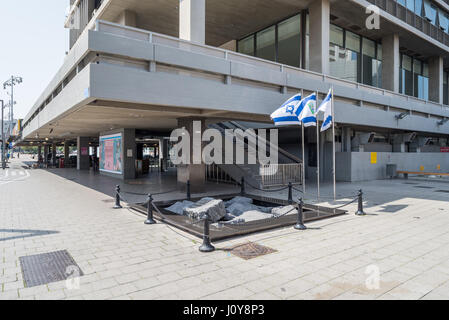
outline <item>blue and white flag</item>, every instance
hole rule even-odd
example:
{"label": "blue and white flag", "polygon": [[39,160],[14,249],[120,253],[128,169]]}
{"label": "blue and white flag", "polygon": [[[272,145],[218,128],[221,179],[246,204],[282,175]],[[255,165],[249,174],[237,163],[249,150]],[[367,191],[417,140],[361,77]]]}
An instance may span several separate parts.
{"label": "blue and white flag", "polygon": [[301,94],[297,94],[288,100],[278,109],[273,113],[271,115],[272,120],[274,121],[276,126],[289,125],[301,125],[298,117],[302,109],[298,110],[301,100]]}
{"label": "blue and white flag", "polygon": [[332,89],[330,89],[328,94],[321,104],[319,108],[318,107],[318,112],[324,112],[324,121],[321,128],[321,132],[325,131],[331,127],[333,122],[332,111],[332,100],[333,98],[332,93]]}
{"label": "blue and white flag", "polygon": [[303,123],[305,127],[316,126],[317,119],[316,118],[316,113],[317,100],[316,93],[313,93],[307,97],[302,100],[300,106],[297,108],[301,110],[301,112],[299,116],[299,120]]}

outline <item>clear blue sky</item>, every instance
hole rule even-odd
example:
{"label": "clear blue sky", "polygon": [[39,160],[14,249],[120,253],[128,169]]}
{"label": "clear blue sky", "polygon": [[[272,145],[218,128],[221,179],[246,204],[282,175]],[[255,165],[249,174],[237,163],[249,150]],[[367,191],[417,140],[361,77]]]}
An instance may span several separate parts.
{"label": "clear blue sky", "polygon": [[33,0],[0,0],[0,99],[9,100],[9,96],[3,88],[3,83],[12,75],[23,77],[23,83],[15,87],[15,102],[14,118],[20,118],[24,117],[60,67],[64,60],[65,53],[68,49],[68,30],[64,28],[65,14],[70,0],[45,0],[41,1]]}

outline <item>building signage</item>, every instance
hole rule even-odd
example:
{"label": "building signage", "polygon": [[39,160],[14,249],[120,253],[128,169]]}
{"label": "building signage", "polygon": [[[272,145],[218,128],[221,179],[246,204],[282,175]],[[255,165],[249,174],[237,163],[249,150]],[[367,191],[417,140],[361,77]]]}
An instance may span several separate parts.
{"label": "building signage", "polygon": [[99,153],[100,159],[100,171],[118,174],[122,174],[123,163],[122,140],[122,134],[115,134],[113,135],[101,136],[100,139]]}
{"label": "building signage", "polygon": [[449,153],[449,147],[441,147],[441,152],[444,153]]}
{"label": "building signage", "polygon": [[371,164],[377,164],[377,152],[372,152],[371,155]]}

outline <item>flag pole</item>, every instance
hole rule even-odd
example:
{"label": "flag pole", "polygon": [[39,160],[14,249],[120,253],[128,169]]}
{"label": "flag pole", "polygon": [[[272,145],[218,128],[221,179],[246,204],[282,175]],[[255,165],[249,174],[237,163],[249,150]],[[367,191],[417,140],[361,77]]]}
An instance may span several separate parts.
{"label": "flag pole", "polygon": [[336,186],[336,151],[335,132],[335,121],[334,102],[334,88],[332,85],[331,90],[331,101],[332,121],[332,125],[333,145],[333,185],[334,199],[335,201],[337,197]]}
{"label": "flag pole", "polygon": [[[319,121],[317,116],[317,112],[315,112],[317,126],[317,191],[318,201],[320,198],[320,155],[319,134],[320,130],[319,125]],[[315,92],[317,101],[316,102],[316,110],[318,106],[318,92]]]}
{"label": "flag pole", "polygon": [[[304,196],[306,192],[305,180],[305,133],[304,124],[303,122],[301,123],[302,127],[302,161],[303,159],[302,168],[302,175],[303,191]],[[304,91],[305,90],[301,89],[301,98],[305,97],[304,96]]]}

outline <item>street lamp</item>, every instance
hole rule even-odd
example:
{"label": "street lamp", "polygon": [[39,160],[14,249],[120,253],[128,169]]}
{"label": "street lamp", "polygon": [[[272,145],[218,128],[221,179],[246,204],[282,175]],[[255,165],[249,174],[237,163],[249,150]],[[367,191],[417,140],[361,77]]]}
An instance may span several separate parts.
{"label": "street lamp", "polygon": [[23,81],[22,77],[12,76],[11,77],[11,78],[4,82],[3,85],[5,91],[7,87],[11,87],[11,90],[9,94],[11,98],[10,109],[10,119],[9,119],[11,124],[10,127],[10,135],[12,135],[12,132],[14,128],[13,122],[14,124],[14,117],[13,113],[14,103],[14,86],[23,82]]}
{"label": "street lamp", "polygon": [[4,101],[2,100],[0,100],[1,104],[1,130],[2,142],[1,155],[1,159],[2,169],[4,170],[6,167],[4,155],[5,153],[5,143],[4,124]]}

